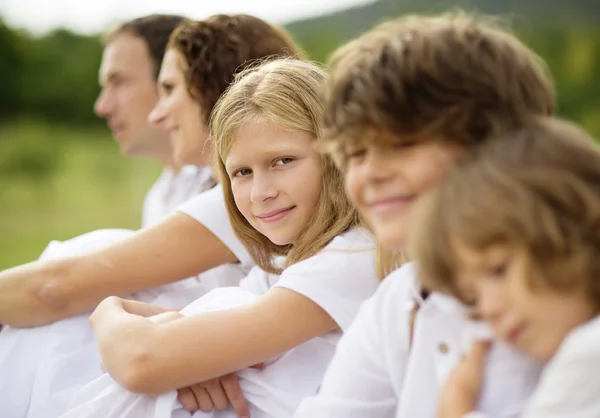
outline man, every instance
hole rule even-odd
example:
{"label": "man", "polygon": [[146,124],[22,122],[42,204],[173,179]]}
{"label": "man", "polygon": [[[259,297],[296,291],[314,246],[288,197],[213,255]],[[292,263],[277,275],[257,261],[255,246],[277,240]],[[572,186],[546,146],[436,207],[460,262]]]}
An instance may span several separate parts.
{"label": "man", "polygon": [[98,116],[106,119],[115,139],[120,145],[121,151],[125,156],[149,158],[158,162],[165,167],[163,173],[149,191],[144,202],[142,218],[142,226],[147,226],[155,223],[171,212],[181,203],[202,191],[213,186],[209,170],[202,170],[195,167],[180,167],[173,161],[171,146],[165,132],[150,125],[146,119],[158,101],[157,78],[167,43],[171,33],[177,25],[183,21],[183,17],[171,15],[150,15],[129,21],[107,32],[104,38],[105,47],[99,72],[99,80],[102,90],[94,106],[94,111]]}

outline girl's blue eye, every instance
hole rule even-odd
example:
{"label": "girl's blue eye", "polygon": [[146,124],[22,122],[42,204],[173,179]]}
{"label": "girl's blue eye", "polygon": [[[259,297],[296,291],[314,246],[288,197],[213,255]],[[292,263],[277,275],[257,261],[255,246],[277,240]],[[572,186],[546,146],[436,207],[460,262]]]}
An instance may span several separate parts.
{"label": "girl's blue eye", "polygon": [[235,174],[235,176],[247,176],[251,174],[252,172],[251,170],[247,168],[245,168],[238,170]]}
{"label": "girl's blue eye", "polygon": [[276,161],[276,165],[279,164],[285,165],[290,163],[295,160],[294,159],[289,157],[285,157],[281,158]]}

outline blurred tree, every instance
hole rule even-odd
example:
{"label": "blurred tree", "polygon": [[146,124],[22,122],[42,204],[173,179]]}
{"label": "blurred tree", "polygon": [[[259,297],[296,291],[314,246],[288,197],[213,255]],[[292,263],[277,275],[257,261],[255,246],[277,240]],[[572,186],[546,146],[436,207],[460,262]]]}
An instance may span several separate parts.
{"label": "blurred tree", "polygon": [[20,95],[21,89],[21,73],[23,69],[23,60],[19,48],[20,37],[18,33],[7,27],[0,17],[0,115],[0,119],[5,119],[10,116],[14,116],[20,112],[21,99]]}
{"label": "blurred tree", "polygon": [[35,116],[63,122],[82,123],[96,123],[98,120],[93,113],[93,103],[99,91],[97,76],[98,68],[101,60],[102,46],[98,37],[78,35],[63,29],[58,29],[41,38],[26,38],[24,53],[25,68],[23,76],[22,94],[24,106],[24,112]]}

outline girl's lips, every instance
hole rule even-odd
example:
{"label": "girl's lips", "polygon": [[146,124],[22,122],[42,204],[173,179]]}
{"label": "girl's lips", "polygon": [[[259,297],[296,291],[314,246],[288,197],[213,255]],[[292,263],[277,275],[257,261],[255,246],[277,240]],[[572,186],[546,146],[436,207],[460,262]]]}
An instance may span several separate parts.
{"label": "girl's lips", "polygon": [[280,220],[287,216],[296,206],[292,206],[290,207],[276,210],[258,215],[255,216],[263,222],[271,223],[269,222],[275,222]]}

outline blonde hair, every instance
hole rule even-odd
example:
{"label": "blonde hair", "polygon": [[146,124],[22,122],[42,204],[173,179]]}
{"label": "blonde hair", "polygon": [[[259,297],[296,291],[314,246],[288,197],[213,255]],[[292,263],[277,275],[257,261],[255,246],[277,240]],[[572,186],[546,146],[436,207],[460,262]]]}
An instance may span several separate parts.
{"label": "blonde hair", "polygon": [[450,293],[460,298],[456,288],[456,282],[459,263],[452,244],[457,241],[473,249],[484,250],[493,244],[502,243],[526,250],[531,267],[540,272],[539,281],[556,290],[584,289],[596,305],[600,308],[600,148],[585,132],[571,124],[547,118],[533,120],[519,131],[488,141],[442,183],[429,192],[419,204],[409,243],[411,255],[416,259],[420,280],[426,288]]}
{"label": "blonde hair", "polygon": [[[555,107],[554,85],[543,61],[516,37],[489,18],[458,11],[435,16],[409,15],[386,22],[336,50],[330,60],[329,80],[324,91],[324,123],[327,148],[335,155],[341,166],[345,165],[345,149],[355,143],[365,141],[365,132],[372,129],[378,132],[390,132],[400,143],[404,138],[421,139],[435,137],[455,141],[471,147],[494,135],[518,128],[529,114],[541,116],[553,114]],[[379,141],[386,136],[375,135],[372,140]]]}
{"label": "blonde hair", "polygon": [[273,256],[286,255],[286,267],[312,256],[322,249],[334,238],[352,227],[360,224],[358,214],[345,195],[342,176],[329,156],[322,156],[323,176],[322,188],[315,216],[294,245],[278,246],[253,228],[240,212],[235,204],[230,181],[225,169],[225,161],[241,127],[251,121],[258,120],[274,124],[282,129],[309,132],[316,140],[322,136],[322,115],[323,109],[319,94],[326,78],[326,73],[316,65],[292,58],[268,61],[240,73],[230,87],[217,103],[212,114],[209,127],[214,149],[216,170],[222,185],[227,209],[233,229],[248,250],[258,266],[267,272],[280,273],[282,269],[273,264]]}

